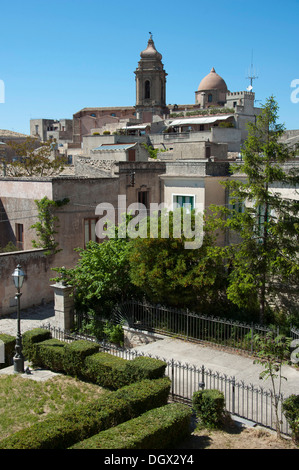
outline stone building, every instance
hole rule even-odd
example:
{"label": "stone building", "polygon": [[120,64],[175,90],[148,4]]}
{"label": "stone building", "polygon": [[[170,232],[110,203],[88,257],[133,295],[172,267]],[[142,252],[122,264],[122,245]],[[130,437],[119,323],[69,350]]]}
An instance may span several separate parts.
{"label": "stone building", "polygon": [[202,108],[207,108],[211,106],[217,106],[223,107],[226,103],[226,96],[228,91],[227,86],[223,78],[218,75],[213,67],[208,75],[204,77],[201,81],[195,94],[195,103],[199,105]]}
{"label": "stone building", "polygon": [[55,139],[58,144],[63,144],[68,142],[72,142],[73,136],[73,123],[72,119],[63,119],[59,120],[49,119],[30,119],[30,135],[37,138],[43,142]]}
{"label": "stone building", "polygon": [[77,147],[78,151],[73,153],[79,154],[85,136],[111,134],[138,136],[147,135],[149,144],[156,148],[165,148],[167,142],[171,143],[173,147],[180,143],[192,142],[194,144],[205,141],[217,144],[227,144],[229,152],[238,152],[247,135],[246,124],[254,121],[260,110],[254,106],[255,96],[254,92],[242,91],[236,92],[230,91],[225,81],[213,68],[200,82],[195,94],[195,102],[191,104],[167,104],[166,83],[167,74],[162,63],[162,55],[157,50],[151,34],[147,46],[140,54],[140,59],[134,72],[135,76],[136,100],[135,105],[124,107],[103,107],[85,108],[73,114],[73,142],[67,146],[67,150]]}
{"label": "stone building", "polygon": [[141,58],[135,71],[136,78],[136,106],[135,104],[137,119],[141,119],[141,122],[152,122],[153,116],[157,115],[162,117],[170,113],[166,105],[166,78],[167,74],[164,69],[162,61],[162,56],[156,49],[151,34],[146,49],[139,54]]}

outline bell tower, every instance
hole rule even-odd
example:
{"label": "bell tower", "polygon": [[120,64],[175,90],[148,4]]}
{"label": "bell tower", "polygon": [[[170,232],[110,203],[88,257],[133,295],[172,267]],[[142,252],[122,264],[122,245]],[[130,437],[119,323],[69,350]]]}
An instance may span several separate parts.
{"label": "bell tower", "polygon": [[168,113],[168,110],[166,106],[166,78],[167,74],[164,69],[162,61],[162,55],[156,50],[151,32],[146,49],[139,54],[141,58],[135,71],[136,89],[136,105],[135,105],[137,117],[141,119],[144,122],[151,122],[154,115],[162,116]]}

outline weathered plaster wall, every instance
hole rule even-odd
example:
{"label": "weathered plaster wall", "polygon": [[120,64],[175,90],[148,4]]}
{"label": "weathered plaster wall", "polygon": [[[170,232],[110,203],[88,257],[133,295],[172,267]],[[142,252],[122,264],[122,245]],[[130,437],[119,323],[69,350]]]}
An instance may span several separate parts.
{"label": "weathered plaster wall", "polygon": [[15,299],[16,289],[13,283],[12,274],[19,263],[26,276],[23,286],[21,290],[21,308],[24,309],[35,305],[39,305],[44,302],[49,302],[53,300],[53,290],[50,286],[50,280],[55,274],[50,268],[52,259],[45,256],[44,250],[38,249],[32,250],[0,254],[0,316],[12,314],[16,311],[16,301]]}

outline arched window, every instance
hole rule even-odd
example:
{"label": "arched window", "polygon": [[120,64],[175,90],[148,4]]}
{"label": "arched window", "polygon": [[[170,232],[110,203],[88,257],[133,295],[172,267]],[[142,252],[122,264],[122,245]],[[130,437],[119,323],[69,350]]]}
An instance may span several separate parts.
{"label": "arched window", "polygon": [[145,82],[145,99],[149,99],[150,97],[150,82],[151,81],[147,80]]}

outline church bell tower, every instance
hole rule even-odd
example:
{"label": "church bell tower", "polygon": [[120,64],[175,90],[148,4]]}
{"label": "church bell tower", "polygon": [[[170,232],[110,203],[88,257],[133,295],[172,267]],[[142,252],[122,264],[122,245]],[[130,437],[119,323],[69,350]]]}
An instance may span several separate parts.
{"label": "church bell tower", "polygon": [[136,115],[144,122],[152,122],[153,116],[158,115],[162,117],[169,112],[166,106],[166,78],[167,74],[164,69],[162,61],[162,55],[156,50],[151,32],[146,49],[139,54],[141,58],[135,71],[136,89]]}

